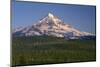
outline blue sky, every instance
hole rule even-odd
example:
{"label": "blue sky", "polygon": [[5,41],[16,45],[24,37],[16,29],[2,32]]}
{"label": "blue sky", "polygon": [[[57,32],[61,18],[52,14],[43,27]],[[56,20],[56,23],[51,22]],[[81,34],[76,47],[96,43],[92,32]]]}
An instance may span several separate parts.
{"label": "blue sky", "polygon": [[88,32],[96,34],[95,33],[95,27],[96,21],[95,23],[96,18],[95,18],[96,16],[95,15],[96,13],[95,6],[90,6],[86,5],[88,6],[84,5],[85,6],[80,5],[76,5],[66,4],[67,5],[63,4],[51,4],[47,3],[49,4],[44,3],[24,2],[20,2],[16,1],[18,2],[13,1],[12,4],[12,28],[16,28],[22,26],[24,27],[27,26],[31,25],[35,23],[39,20],[47,15],[48,15],[49,12],[55,15],[56,16],[57,16],[63,21],[67,24],[69,24],[73,26],[75,28],[79,30]]}

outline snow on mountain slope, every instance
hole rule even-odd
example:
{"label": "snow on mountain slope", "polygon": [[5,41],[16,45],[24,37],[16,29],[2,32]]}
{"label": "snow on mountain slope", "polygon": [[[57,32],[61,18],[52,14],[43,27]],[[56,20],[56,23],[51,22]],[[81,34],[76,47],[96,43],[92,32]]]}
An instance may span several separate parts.
{"label": "snow on mountain slope", "polygon": [[50,36],[63,37],[69,37],[78,36],[82,36],[93,35],[91,34],[86,32],[82,32],[78,30],[67,24],[66,24],[57,17],[50,13],[48,13],[48,15],[41,20],[40,20],[35,24],[34,24],[31,26],[23,28],[19,28],[14,31],[13,34],[13,35],[17,36],[15,35],[20,36],[31,36],[38,35],[36,36],[46,35]]}

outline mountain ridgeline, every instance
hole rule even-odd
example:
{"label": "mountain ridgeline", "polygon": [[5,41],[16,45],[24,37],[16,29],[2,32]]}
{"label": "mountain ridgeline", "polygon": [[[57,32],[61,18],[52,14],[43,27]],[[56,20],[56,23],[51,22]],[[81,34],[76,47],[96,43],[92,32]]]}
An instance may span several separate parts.
{"label": "mountain ridgeline", "polygon": [[12,34],[14,37],[18,37],[25,36],[25,37],[32,36],[45,36],[43,35],[48,36],[60,37],[68,39],[80,39],[78,38],[83,39],[92,39],[90,38],[95,39],[95,35],[87,32],[82,32],[74,28],[70,25],[66,24],[56,16],[52,15],[54,14],[48,13],[48,15],[42,19],[40,20],[36,23],[30,26],[22,28],[18,28],[13,31]]}

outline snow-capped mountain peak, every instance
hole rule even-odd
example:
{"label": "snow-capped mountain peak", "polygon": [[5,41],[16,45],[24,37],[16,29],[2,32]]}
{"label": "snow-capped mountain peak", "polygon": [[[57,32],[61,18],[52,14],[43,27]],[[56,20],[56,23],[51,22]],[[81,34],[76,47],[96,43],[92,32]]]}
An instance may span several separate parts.
{"label": "snow-capped mountain peak", "polygon": [[17,31],[12,33],[15,35],[20,36],[32,36],[36,35],[40,36],[45,35],[51,36],[62,37],[67,37],[80,36],[91,35],[86,32],[85,33],[78,30],[74,28],[70,25],[66,24],[56,16],[51,13],[48,13],[48,15],[42,19],[38,21],[38,22],[34,24],[29,27],[25,27],[25,28],[18,29],[18,31],[16,30]]}
{"label": "snow-capped mountain peak", "polygon": [[48,13],[48,17],[53,18],[55,16],[51,13]]}

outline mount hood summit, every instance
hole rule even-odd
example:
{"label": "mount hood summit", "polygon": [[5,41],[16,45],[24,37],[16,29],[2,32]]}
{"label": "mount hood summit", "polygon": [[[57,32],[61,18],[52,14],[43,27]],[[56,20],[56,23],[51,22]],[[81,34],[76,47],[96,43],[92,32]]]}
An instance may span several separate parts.
{"label": "mount hood summit", "polygon": [[75,37],[88,36],[92,36],[93,34],[87,32],[83,32],[76,29],[72,27],[72,26],[65,23],[56,16],[52,15],[54,14],[48,13],[48,15],[42,19],[40,20],[36,23],[30,26],[22,28],[15,28],[17,29],[13,30],[13,33],[12,31],[13,36],[40,36],[45,35],[49,36],[62,37]]}

